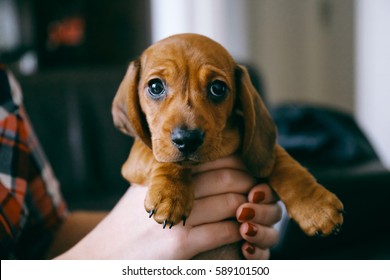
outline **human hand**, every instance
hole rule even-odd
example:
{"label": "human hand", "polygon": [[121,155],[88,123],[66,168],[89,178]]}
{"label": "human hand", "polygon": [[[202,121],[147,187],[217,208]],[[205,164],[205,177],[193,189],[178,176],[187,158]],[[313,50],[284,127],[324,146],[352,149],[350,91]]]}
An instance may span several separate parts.
{"label": "human hand", "polygon": [[[243,244],[243,255],[248,258],[267,258],[267,248],[277,239],[277,235],[268,225],[273,221],[267,215],[278,217],[272,211],[268,211],[272,206],[261,207],[253,202],[254,192],[249,192],[255,183],[254,179],[245,172],[241,162],[235,157],[230,157],[220,160],[202,165],[194,169],[195,199],[193,210],[184,227],[179,224],[170,229],[164,229],[152,219],[148,219],[143,204],[147,188],[141,186],[133,185],[125,194],[116,206],[104,220],[81,241],[59,258],[76,259],[188,259],[202,252],[208,251],[230,243],[237,242],[243,238],[249,241],[255,249],[255,254],[248,254],[247,243]],[[237,221],[229,220],[242,210],[244,206],[252,207],[255,212],[255,216],[251,221],[258,231],[258,236],[248,236],[244,223],[241,227]],[[268,186],[258,186],[260,190],[264,190],[266,194],[264,201],[272,202],[268,194],[272,194]],[[247,203],[247,192],[252,203]],[[260,236],[260,232],[269,232],[264,236]]]}
{"label": "human hand", "polygon": [[[269,248],[276,244],[279,236],[277,230],[272,227],[281,219],[282,212],[281,207],[277,204],[278,198],[277,196],[268,185],[263,183],[255,185],[255,180],[247,174],[244,166],[238,157],[227,157],[214,162],[205,164],[195,168],[195,172],[214,171],[208,175],[205,174],[196,181],[198,187],[195,191],[197,197],[210,195],[210,191],[215,194],[230,193],[247,194],[245,201],[242,201],[243,197],[232,196],[231,200],[237,199],[242,202],[236,212],[236,219],[241,223],[239,231],[242,238],[247,241],[241,245],[242,253],[246,259],[268,259],[270,254]],[[206,188],[211,185],[214,185],[212,191]]]}
{"label": "human hand", "polygon": [[238,221],[242,223],[240,227],[240,233],[243,239],[247,241],[242,246],[242,253],[246,259],[268,259],[270,255],[270,248],[276,244],[279,238],[278,231],[272,226],[281,219],[282,213],[281,207],[277,203],[278,199],[277,196],[267,184],[259,184],[251,189],[248,195],[248,202],[244,203],[237,209],[236,216]]}
{"label": "human hand", "polygon": [[[83,239],[68,251],[58,257],[60,259],[188,259],[203,251],[207,251],[225,244],[236,242],[240,240],[239,227],[237,223],[232,221],[222,221],[233,215],[239,205],[231,205],[221,212],[208,219],[207,209],[198,208],[195,215],[189,219],[184,227],[180,224],[175,226],[171,229],[164,229],[152,219],[148,219],[148,215],[144,209],[143,203],[147,190],[145,186],[132,185],[111,212]],[[222,195],[210,199],[206,204],[211,203],[220,204],[224,199]]]}

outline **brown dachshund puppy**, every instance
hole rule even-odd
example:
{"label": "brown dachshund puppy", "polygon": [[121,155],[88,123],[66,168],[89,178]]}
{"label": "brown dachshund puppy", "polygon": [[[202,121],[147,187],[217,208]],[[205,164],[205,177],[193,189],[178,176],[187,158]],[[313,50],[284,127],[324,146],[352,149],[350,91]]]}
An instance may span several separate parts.
{"label": "brown dachshund puppy", "polygon": [[122,131],[136,138],[128,159],[122,167],[122,174],[128,181],[149,186],[145,202],[145,210],[160,224],[171,226],[185,220],[190,214],[194,199],[191,166],[210,161],[236,153],[240,154],[244,163],[253,176],[267,178],[270,185],[285,204],[289,214],[300,226],[305,233],[311,236],[316,234],[327,235],[338,230],[343,222],[343,205],[336,196],[317,183],[313,176],[276,143],[276,128],[259,95],[256,91],[245,68],[237,64],[223,47],[209,38],[193,34],[179,34],[163,40],[146,49],[139,59],[131,63],[114,99],[112,111],[115,125]]}

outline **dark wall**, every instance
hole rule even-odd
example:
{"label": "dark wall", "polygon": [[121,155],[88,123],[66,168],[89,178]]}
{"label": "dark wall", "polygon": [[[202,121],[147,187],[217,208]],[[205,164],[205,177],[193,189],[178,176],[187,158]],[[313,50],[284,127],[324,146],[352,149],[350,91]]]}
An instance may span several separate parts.
{"label": "dark wall", "polygon": [[[82,65],[118,65],[128,61],[138,55],[146,47],[150,44],[150,23],[149,0],[113,0],[109,1],[93,0],[34,0],[32,7],[35,37],[35,46],[38,53],[39,61],[41,68]],[[49,42],[49,30],[56,24],[70,18],[76,18],[82,20],[83,38],[79,43],[72,45],[63,44],[52,47]]]}

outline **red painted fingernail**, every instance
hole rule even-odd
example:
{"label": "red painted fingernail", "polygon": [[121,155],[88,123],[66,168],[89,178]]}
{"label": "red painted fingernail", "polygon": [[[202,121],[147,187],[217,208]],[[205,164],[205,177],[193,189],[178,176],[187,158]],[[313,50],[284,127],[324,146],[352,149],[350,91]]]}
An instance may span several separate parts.
{"label": "red painted fingernail", "polygon": [[251,208],[243,208],[239,216],[239,220],[242,221],[248,221],[253,219],[255,215],[255,211]]}
{"label": "red painted fingernail", "polygon": [[248,228],[245,234],[248,236],[252,237],[256,235],[257,233],[257,229],[252,223],[248,223]]}
{"label": "red painted fingernail", "polygon": [[253,255],[255,251],[255,248],[253,246],[249,245],[245,248],[245,250],[248,254]]}
{"label": "red painted fingernail", "polygon": [[258,203],[262,202],[265,198],[265,193],[261,191],[258,191],[254,193],[253,197],[253,201],[254,203]]}

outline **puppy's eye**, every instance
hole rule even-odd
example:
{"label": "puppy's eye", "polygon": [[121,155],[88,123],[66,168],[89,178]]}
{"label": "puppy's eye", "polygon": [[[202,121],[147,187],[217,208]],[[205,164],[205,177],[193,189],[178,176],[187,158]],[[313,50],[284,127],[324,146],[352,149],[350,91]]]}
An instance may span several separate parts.
{"label": "puppy's eye", "polygon": [[215,80],[209,85],[209,89],[208,89],[210,97],[213,99],[218,100],[220,100],[224,98],[227,92],[227,87],[226,83],[220,80]]}
{"label": "puppy's eye", "polygon": [[162,80],[161,80],[157,78],[155,79],[153,79],[148,82],[148,89],[149,95],[153,98],[161,98],[165,93],[165,86]]}

